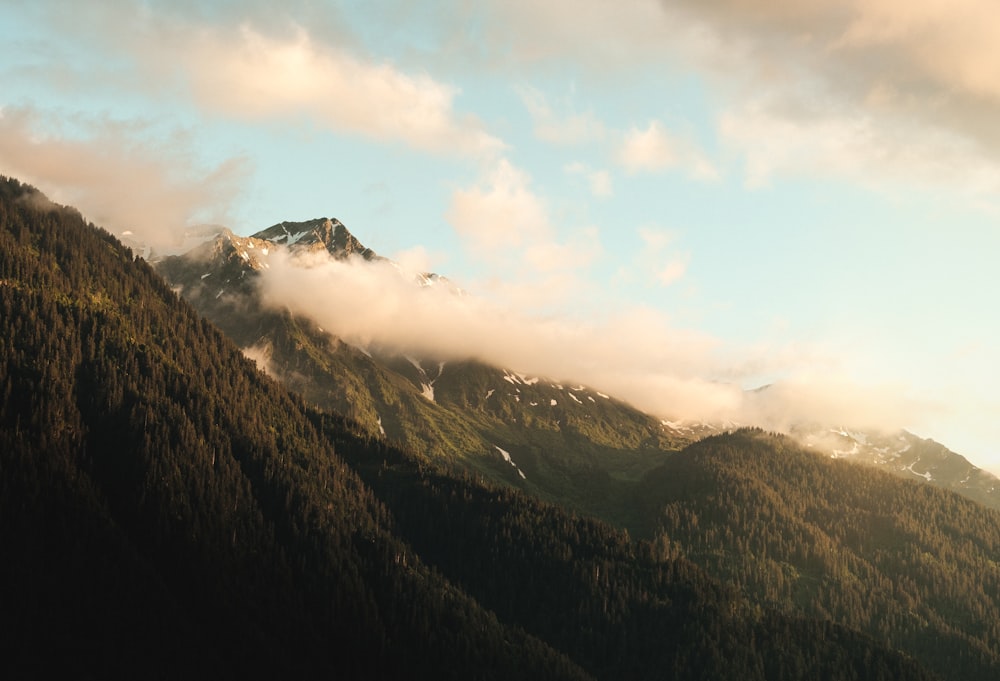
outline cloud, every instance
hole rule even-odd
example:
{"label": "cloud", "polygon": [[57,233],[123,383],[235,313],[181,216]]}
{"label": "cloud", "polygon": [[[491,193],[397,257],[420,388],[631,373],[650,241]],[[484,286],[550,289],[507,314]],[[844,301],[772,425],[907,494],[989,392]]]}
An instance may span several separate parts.
{"label": "cloud", "polygon": [[595,170],[587,174],[591,191],[594,196],[600,198],[608,198],[612,196],[614,192],[610,173],[606,170]]}
{"label": "cloud", "polygon": [[845,425],[852,428],[890,432],[901,429],[939,409],[936,405],[902,397],[905,393],[904,387],[897,384],[862,385],[837,375],[805,371],[768,386],[763,390],[747,393],[742,404],[741,417],[745,422],[787,432],[792,426],[818,423],[829,426]]}
{"label": "cloud", "polygon": [[34,185],[54,201],[76,207],[89,219],[120,235],[128,229],[137,241],[158,249],[167,249],[175,244],[185,228],[201,222],[223,222],[248,170],[246,162],[238,158],[230,159],[213,168],[201,169],[192,157],[187,139],[181,132],[160,143],[139,140],[147,131],[139,124],[119,121],[78,119],[74,122],[85,134],[72,137],[63,130],[61,122],[30,108],[5,107],[0,113],[0,172]]}
{"label": "cloud", "polygon": [[747,3],[736,0],[718,0],[708,3],[677,0],[670,5],[711,36],[697,60],[720,87],[730,112],[721,118],[721,132],[734,149],[746,154],[749,183],[759,183],[780,172],[836,173],[869,185],[878,184],[881,175],[923,186],[940,181],[976,194],[996,192],[996,167],[1000,159],[1000,130],[991,122],[1000,117],[1000,82],[993,76],[1000,67],[1000,45],[992,37],[1000,25],[1000,5],[978,0],[954,3],[887,0],[853,3],[828,0],[795,3],[773,0]]}
{"label": "cloud", "polygon": [[504,158],[493,165],[480,184],[454,192],[446,217],[461,239],[470,256],[483,266],[487,281],[479,284],[496,292],[503,290],[505,299],[516,297],[522,305],[548,304],[561,299],[568,293],[579,292],[586,288],[581,275],[602,252],[596,228],[586,226],[560,231],[553,221],[548,204],[532,190],[530,176]]}
{"label": "cloud", "polygon": [[304,116],[332,130],[360,134],[380,141],[399,141],[423,151],[476,156],[494,154],[503,148],[503,142],[486,132],[481,123],[470,116],[458,116],[454,109],[455,87],[438,82],[426,74],[406,74],[388,62],[376,63],[362,59],[341,49],[316,43],[304,28],[298,28],[290,38],[275,38],[245,23],[234,35],[204,28],[190,44],[168,56],[178,60],[200,106],[239,119],[271,119]]}
{"label": "cloud", "polygon": [[676,234],[670,231],[663,230],[650,227],[642,227],[638,233],[643,245],[637,257],[635,270],[644,274],[647,279],[662,286],[670,286],[682,278],[686,272],[688,263],[690,259],[690,253],[677,251],[671,248],[676,238]]}
{"label": "cloud", "polygon": [[676,35],[671,18],[657,0],[622,0],[618,2],[603,0],[550,0],[546,2],[535,2],[531,0],[494,0],[478,6],[479,17],[487,30],[470,49],[484,62],[505,65],[518,69],[557,66],[567,57],[580,64],[584,64],[593,72],[609,74],[626,70],[663,54],[666,44],[664,37]]}
{"label": "cloud", "polygon": [[654,172],[679,167],[684,169],[697,179],[704,180],[713,180],[719,176],[718,171],[704,153],[692,141],[669,134],[659,122],[654,120],[649,122],[645,130],[634,127],[624,133],[617,152],[617,160],[629,173]]}
{"label": "cloud", "polygon": [[448,220],[476,253],[482,256],[501,254],[512,249],[519,249],[532,241],[549,239],[552,230],[547,209],[541,200],[529,189],[530,177],[503,158],[490,172],[484,187],[478,186],[454,192]]}
{"label": "cloud", "polygon": [[877,187],[905,184],[951,188],[971,195],[987,195],[1000,190],[1000,165],[984,157],[970,140],[946,129],[931,129],[911,120],[886,121],[863,111],[795,106],[785,102],[753,100],[719,116],[719,130],[723,141],[731,148],[739,150],[744,159],[746,180],[749,186],[767,186],[775,177],[798,177],[804,175],[850,177],[868,186]]}
{"label": "cloud", "polygon": [[[928,406],[899,399],[899,386],[861,386],[845,379],[835,366],[819,374],[810,350],[727,347],[707,334],[675,327],[662,312],[632,304],[585,318],[532,314],[503,301],[492,301],[470,295],[457,295],[447,286],[416,286],[411,272],[384,261],[368,262],[358,258],[337,261],[321,251],[293,257],[283,250],[273,251],[258,283],[265,304],[308,316],[337,337],[364,348],[386,350],[439,361],[475,360],[555,380],[580,382],[623,399],[648,413],[668,418],[718,423],[728,421],[785,430],[790,424],[821,418],[852,427],[900,427]],[[763,391],[747,394],[737,382],[711,378],[745,374],[763,367],[783,370],[789,377]]]}
{"label": "cloud", "polygon": [[242,349],[243,354],[249,359],[255,362],[260,369],[273,378],[280,379],[279,375],[275,370],[272,359],[272,349],[265,344],[258,344],[253,346]]}
{"label": "cloud", "polygon": [[433,258],[423,246],[416,246],[394,254],[393,259],[404,271],[417,274],[429,272],[433,271]]}
{"label": "cloud", "polygon": [[296,257],[279,250],[269,257],[269,267],[259,279],[264,303],[313,317],[319,325],[350,343],[443,360],[475,359],[554,379],[574,379],[618,394],[645,408],[689,415],[719,414],[730,408],[739,389],[703,380],[699,374],[712,366],[711,352],[718,344],[698,333],[671,329],[663,316],[652,310],[637,308],[618,311],[601,320],[534,316],[504,303],[498,303],[468,295],[456,295],[446,286],[417,287],[408,273],[387,262],[367,262],[360,259],[335,260],[322,253]]}
{"label": "cloud", "polygon": [[575,145],[602,140],[605,135],[605,128],[602,122],[591,112],[560,115],[553,110],[544,94],[536,89],[528,87],[521,87],[517,90],[533,121],[535,136],[542,141],[558,145]]}
{"label": "cloud", "polygon": [[[996,192],[995,169],[1000,162],[1000,98],[1000,43],[995,38],[1000,25],[1000,6],[988,0],[937,1],[873,0],[869,2],[761,0],[624,0],[616,4],[598,0],[535,2],[515,0],[488,3],[480,10],[489,30],[478,47],[485,62],[507,64],[507,68],[562,69],[568,59],[580,70],[573,75],[605,84],[655,67],[668,74],[678,68],[698,71],[723,115],[719,119],[724,148],[745,158],[749,184],[758,185],[781,173],[833,174],[871,186],[883,184],[879,176],[888,171],[891,180],[924,186],[946,177],[964,193],[988,198]],[[652,172],[685,166],[675,140],[656,122],[627,132],[617,156],[631,172]],[[701,176],[711,177],[719,171],[711,162],[702,166]],[[849,149],[835,149],[835,140],[843,140]],[[776,150],[775,159],[768,159],[770,146]]]}
{"label": "cloud", "polygon": [[[305,122],[329,130],[385,142],[401,143],[415,149],[441,155],[489,157],[505,147],[478,119],[455,109],[460,90],[418,70],[403,70],[388,60],[369,57],[349,30],[340,27],[336,8],[318,9],[301,2],[278,10],[260,3],[210,7],[162,5],[126,1],[88,8],[87,13],[69,12],[54,3],[31,9],[35,19],[58,31],[64,44],[32,54],[35,63],[25,77],[46,80],[56,89],[93,96],[95,89],[107,96],[142,91],[165,106],[176,107],[182,99],[206,113],[242,121]],[[75,58],[81,65],[65,64]]]}
{"label": "cloud", "polygon": [[605,170],[595,170],[581,162],[574,162],[564,166],[565,172],[571,175],[579,175],[586,178],[591,194],[597,198],[611,198],[614,194],[614,189],[612,177],[609,171]]}

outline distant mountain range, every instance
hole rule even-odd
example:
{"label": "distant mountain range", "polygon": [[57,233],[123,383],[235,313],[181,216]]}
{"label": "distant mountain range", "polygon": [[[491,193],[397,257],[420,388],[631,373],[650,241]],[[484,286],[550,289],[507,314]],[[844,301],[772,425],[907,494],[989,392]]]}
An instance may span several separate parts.
{"label": "distant mountain range", "polygon": [[[622,522],[614,490],[634,480],[662,461],[664,455],[708,435],[732,429],[734,424],[683,422],[644,414],[622,401],[582,385],[561,382],[472,361],[458,363],[384,353],[373,347],[353,347],[320,328],[313,320],[262,305],[258,284],[273,254],[325,253],[337,260],[389,261],[364,245],[337,219],[320,218],[304,222],[283,222],[244,238],[225,229],[185,254],[159,259],[155,266],[181,294],[286,385],[317,406],[349,415],[373,434],[383,434],[392,441],[557,501]],[[942,446],[902,431],[889,434],[845,429],[839,426],[799,424],[790,433],[814,450],[882,468],[898,475],[953,490],[1000,509],[1000,480]],[[460,292],[450,281],[434,273],[419,273],[413,285],[445,284]]]}
{"label": "distant mountain range", "polygon": [[906,431],[891,433],[865,432],[839,427],[822,427],[801,425],[792,429],[791,434],[807,446],[835,458],[878,467],[906,479],[922,481],[946,489],[952,490],[993,508],[1000,508],[1000,479],[970,463],[966,458],[953,452],[943,445],[932,440],[922,438]]}

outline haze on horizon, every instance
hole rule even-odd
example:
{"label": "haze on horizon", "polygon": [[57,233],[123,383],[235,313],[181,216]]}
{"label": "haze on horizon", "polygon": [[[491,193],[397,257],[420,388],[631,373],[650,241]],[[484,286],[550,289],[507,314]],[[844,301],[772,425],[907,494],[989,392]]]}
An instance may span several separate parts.
{"label": "haze on horizon", "polygon": [[[739,413],[741,390],[776,381],[783,388],[781,419],[813,411],[911,429],[999,473],[1000,320],[993,312],[1000,282],[993,258],[1000,250],[1000,154],[999,7],[981,0],[960,3],[820,0],[811,3],[657,0],[557,2],[402,3],[137,2],[12,1],[0,8],[0,172],[30,183],[118,234],[128,230],[163,249],[192,224],[215,221],[246,235],[278,222],[336,215],[367,245],[413,269],[440,271],[474,294],[475,310],[423,307],[372,274],[318,268],[268,280],[273,297],[318,291],[317,312],[361,335],[389,334],[429,348],[463,346],[521,370],[588,381],[648,409],[690,417]],[[329,278],[352,275],[355,294],[336,301],[322,294]],[[387,313],[404,302],[419,311],[406,326]],[[334,315],[364,302],[368,317]]]}

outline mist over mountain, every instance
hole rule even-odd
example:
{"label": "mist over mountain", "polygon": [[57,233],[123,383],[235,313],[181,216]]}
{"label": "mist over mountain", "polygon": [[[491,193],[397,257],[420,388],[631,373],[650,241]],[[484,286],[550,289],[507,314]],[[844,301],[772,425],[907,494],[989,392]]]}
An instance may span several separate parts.
{"label": "mist over mountain", "polygon": [[[580,382],[625,399],[640,409],[667,418],[706,422],[742,422],[783,429],[821,413],[830,421],[860,428],[898,429],[916,406],[905,404],[885,391],[859,390],[857,386],[820,378],[786,381],[760,398],[748,401],[737,383],[710,379],[713,374],[728,375],[734,373],[708,340],[692,332],[665,327],[659,318],[636,309],[594,321],[537,317],[472,296],[453,296],[449,287],[413,287],[412,281],[429,275],[424,272],[408,272],[361,244],[339,221],[320,218],[308,222],[278,224],[248,237],[224,236],[242,261],[232,263],[254,273],[262,304],[306,316],[337,337],[362,348],[372,346],[428,359],[476,360],[532,375],[541,375],[568,382]],[[218,285],[215,295],[221,296],[234,279],[228,275]]]}
{"label": "mist over mountain", "polygon": [[[261,366],[319,406],[338,410],[397,442],[432,448],[440,455],[478,468],[504,451],[522,477],[533,467],[541,474],[510,480],[548,498],[568,499],[562,473],[546,475],[539,452],[554,447],[537,439],[538,425],[557,438],[556,449],[581,450],[580,442],[610,449],[592,451],[592,466],[612,476],[633,478],[658,463],[662,449],[673,450],[699,437],[736,425],[753,425],[800,435],[809,446],[835,457],[847,452],[829,431],[845,427],[883,445],[855,450],[852,458],[964,493],[993,506],[1000,504],[1000,481],[948,451],[943,466],[920,460],[918,439],[899,428],[909,415],[890,393],[845,382],[787,380],[752,391],[700,377],[714,362],[694,337],[649,325],[635,317],[608,325],[572,325],[561,319],[538,320],[467,294],[438,274],[408,270],[364,245],[337,219],[320,218],[304,222],[283,222],[244,238],[225,230],[186,254],[158,260],[157,267],[201,311],[223,327]],[[623,399],[613,417],[579,408],[606,402],[598,394]],[[441,388],[472,380],[480,394],[454,396]],[[562,385],[588,387],[589,394],[544,392]],[[586,433],[580,441],[568,441],[566,432]],[[596,422],[616,435],[602,436]],[[580,499],[588,494],[579,489],[568,496]],[[486,408],[490,417],[469,416]],[[398,390],[401,379],[410,390]]]}
{"label": "mist over mountain", "polygon": [[[869,585],[894,616],[912,609],[917,620],[889,619],[868,634],[861,629],[880,612],[854,608],[850,614],[798,607],[794,599],[763,597],[740,581],[722,582],[683,554],[700,557],[699,540],[730,551],[728,544],[666,522],[675,517],[716,522],[704,505],[682,509],[678,489],[725,499],[774,483],[768,471],[773,463],[783,484],[830,504],[845,486],[823,487],[819,458],[802,451],[783,457],[780,443],[745,435],[683,450],[649,475],[635,503],[655,512],[646,519],[654,541],[637,540],[622,530],[476,478],[448,473],[420,453],[390,446],[340,414],[316,412],[254,367],[233,343],[174,294],[147,264],[74,211],[46,204],[29,188],[7,179],[0,186],[0,498],[4,648],[0,668],[10,677],[79,675],[106,678],[211,674],[220,678],[272,678],[276,675],[346,678],[589,679],[768,679],[780,678],[881,679],[987,678],[997,670],[995,589],[996,569],[985,560],[1000,544],[997,514],[943,492],[885,477],[862,475],[885,508],[942,514],[930,535],[943,572],[910,576],[904,560]],[[893,541],[919,514],[885,525],[874,546],[892,556],[924,545]],[[825,583],[826,562],[807,562],[785,584]],[[700,462],[703,448],[711,447],[730,477],[706,478]],[[909,632],[926,620],[930,638],[946,633],[944,645],[919,649]],[[953,618],[946,593],[978,601],[967,617]],[[795,543],[808,561],[817,547],[805,536]],[[509,386],[526,393],[533,379],[510,376]],[[898,597],[886,579],[915,584]],[[750,438],[766,456],[752,455],[740,438]],[[580,401],[612,399],[579,390]],[[729,518],[732,505],[708,503]]]}

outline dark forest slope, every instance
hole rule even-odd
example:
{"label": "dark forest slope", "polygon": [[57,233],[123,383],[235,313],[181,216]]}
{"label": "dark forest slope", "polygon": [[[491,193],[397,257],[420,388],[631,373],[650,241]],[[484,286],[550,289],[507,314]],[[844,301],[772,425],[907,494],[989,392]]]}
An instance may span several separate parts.
{"label": "dark forest slope", "polygon": [[0,664],[27,676],[156,677],[205,676],[271,678],[326,676],[341,678],[585,678],[576,666],[544,644],[506,626],[423,564],[393,535],[384,509],[307,420],[300,404],[254,368],[222,335],[178,300],[157,275],[106,234],[85,225],[77,213],[49,206],[13,181],[0,186],[0,539],[4,550],[0,579],[5,652]]}
{"label": "dark forest slope", "polygon": [[917,482],[904,481],[886,472],[816,455],[785,437],[747,430],[700,440],[645,477],[639,497],[646,517],[657,526],[657,544],[664,555],[685,556],[743,592],[761,606],[837,622],[910,652],[945,677],[959,679],[1000,679],[1000,513],[945,490]]}

